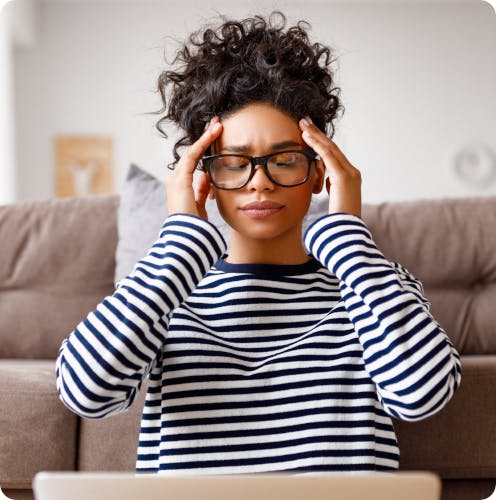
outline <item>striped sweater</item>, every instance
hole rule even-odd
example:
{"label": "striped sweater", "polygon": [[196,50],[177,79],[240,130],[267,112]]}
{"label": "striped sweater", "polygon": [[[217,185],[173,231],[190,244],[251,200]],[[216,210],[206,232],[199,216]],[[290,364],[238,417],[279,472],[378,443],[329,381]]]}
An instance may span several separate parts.
{"label": "striped sweater", "polygon": [[216,227],[204,219],[183,213],[167,217],[153,246],[128,276],[117,283],[115,292],[100,303],[61,344],[56,363],[57,390],[63,403],[82,417],[105,418],[128,409],[148,376],[146,400],[142,415],[136,465],[136,472],[223,474],[229,473],[367,471],[398,469],[399,452],[391,417],[413,421],[433,415],[448,402],[461,381],[460,357],[441,327],[429,313],[430,305],[423,292],[422,284],[398,263],[388,261],[378,249],[364,221],[356,215],[339,213],[324,216],[311,223],[304,237],[310,261],[296,265],[234,264],[225,262],[226,243]]}

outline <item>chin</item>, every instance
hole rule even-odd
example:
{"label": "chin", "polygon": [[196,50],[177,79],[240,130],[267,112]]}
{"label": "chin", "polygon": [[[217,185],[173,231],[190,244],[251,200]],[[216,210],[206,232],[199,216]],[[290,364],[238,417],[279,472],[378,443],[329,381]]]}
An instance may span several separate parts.
{"label": "chin", "polygon": [[264,219],[259,220],[251,220],[244,223],[240,223],[235,225],[231,225],[232,229],[244,238],[256,240],[272,240],[280,237],[290,232],[294,232],[297,228],[295,226],[287,225],[282,226],[280,222],[272,221],[268,221]]}

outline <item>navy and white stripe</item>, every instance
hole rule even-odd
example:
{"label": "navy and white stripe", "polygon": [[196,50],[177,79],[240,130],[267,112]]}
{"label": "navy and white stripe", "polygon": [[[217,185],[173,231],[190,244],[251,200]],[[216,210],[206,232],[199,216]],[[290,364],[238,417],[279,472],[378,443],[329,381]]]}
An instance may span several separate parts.
{"label": "navy and white stripe", "polygon": [[225,241],[212,223],[190,215],[172,215],[166,219],[156,243],[134,269],[63,342],[57,360],[57,386],[61,400],[71,409],[83,417],[101,418],[126,410],[133,401],[146,375],[150,379],[143,413],[136,466],[137,472],[222,474],[284,471],[309,472],[396,470],[399,452],[390,416],[413,421],[432,415],[445,405],[460,383],[460,358],[443,330],[432,317],[421,284],[400,264],[387,261],[377,248],[363,220],[352,214],[331,214],[316,220],[305,233],[305,244],[315,258],[301,265],[230,264],[221,259],[226,249]]}

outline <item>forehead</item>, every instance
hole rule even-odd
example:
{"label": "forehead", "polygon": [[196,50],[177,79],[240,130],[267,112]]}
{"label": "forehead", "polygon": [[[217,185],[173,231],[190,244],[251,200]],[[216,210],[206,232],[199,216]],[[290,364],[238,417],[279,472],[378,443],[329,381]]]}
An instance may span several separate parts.
{"label": "forehead", "polygon": [[261,103],[254,103],[246,106],[222,119],[223,132],[216,142],[216,149],[232,148],[239,149],[242,145],[246,150],[271,148],[274,144],[287,141],[303,145],[303,141],[301,137],[301,131],[296,120],[278,109],[269,104]]}

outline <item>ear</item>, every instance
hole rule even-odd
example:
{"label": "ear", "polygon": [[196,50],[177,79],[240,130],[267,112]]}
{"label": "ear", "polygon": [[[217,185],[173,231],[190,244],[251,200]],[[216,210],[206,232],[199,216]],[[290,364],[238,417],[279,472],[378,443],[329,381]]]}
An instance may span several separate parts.
{"label": "ear", "polygon": [[317,194],[321,192],[323,188],[324,184],[325,174],[325,166],[322,160],[318,159],[315,165],[315,169],[313,185],[312,192],[313,194]]}

